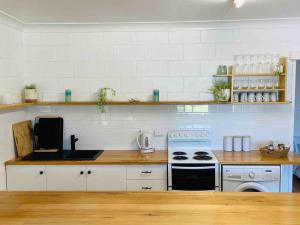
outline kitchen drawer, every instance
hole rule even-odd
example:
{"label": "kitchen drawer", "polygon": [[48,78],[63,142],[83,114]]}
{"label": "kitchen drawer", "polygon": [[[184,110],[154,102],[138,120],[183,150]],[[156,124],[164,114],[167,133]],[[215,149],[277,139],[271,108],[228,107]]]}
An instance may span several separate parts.
{"label": "kitchen drawer", "polygon": [[127,180],[127,191],[166,191],[167,189],[167,180]]}
{"label": "kitchen drawer", "polygon": [[166,180],[167,178],[167,165],[129,165],[131,166],[127,166],[127,179],[147,179]]}

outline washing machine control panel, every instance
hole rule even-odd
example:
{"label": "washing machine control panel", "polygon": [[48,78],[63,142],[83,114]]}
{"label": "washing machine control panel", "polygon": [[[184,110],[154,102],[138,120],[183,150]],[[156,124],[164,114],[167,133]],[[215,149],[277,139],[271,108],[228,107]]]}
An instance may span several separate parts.
{"label": "washing machine control panel", "polygon": [[228,168],[224,169],[223,174],[223,179],[227,180],[238,181],[251,181],[255,182],[264,181],[276,181],[280,180],[280,168],[278,167],[271,168],[267,167],[255,166],[249,166],[247,169],[247,166],[240,166],[242,167],[232,168]]}

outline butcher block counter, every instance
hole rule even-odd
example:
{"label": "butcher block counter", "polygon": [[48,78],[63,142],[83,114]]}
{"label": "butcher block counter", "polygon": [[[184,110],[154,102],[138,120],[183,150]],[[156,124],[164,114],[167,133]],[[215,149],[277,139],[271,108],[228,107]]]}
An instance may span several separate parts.
{"label": "butcher block counter", "polygon": [[300,155],[290,152],[286,158],[280,158],[262,157],[259,151],[255,150],[247,152],[232,152],[218,151],[214,151],[214,153],[218,160],[220,164],[263,164],[261,165],[270,164],[293,164],[295,165],[300,164]]}
{"label": "butcher block counter", "polygon": [[167,164],[167,151],[156,151],[153,153],[143,154],[136,150],[105,150],[98,158],[94,160],[78,161],[72,161],[68,160],[64,161],[25,161],[18,159],[13,159],[6,162],[6,165],[78,165],[109,164]]}
{"label": "butcher block counter", "polygon": [[[167,151],[164,150],[160,151],[155,151],[154,153],[142,154],[138,151],[132,150],[107,150],[102,153],[102,155],[95,160],[89,161],[22,161],[18,159],[13,159],[6,162],[6,165],[73,165],[114,164],[167,164]],[[290,152],[287,158],[278,158],[262,157],[259,151],[254,151],[247,152],[233,152],[217,151],[213,151],[217,158],[220,164],[291,164],[300,165],[300,155],[295,154]]]}
{"label": "butcher block counter", "polygon": [[300,224],[300,194],[272,193],[227,193],[205,192],[154,192],[150,193],[126,192],[23,192],[0,192],[0,225],[7,225],[112,225],[116,225],[120,224],[125,225],[184,225],[197,225],[201,224],[232,225],[258,225],[262,224],[267,225],[290,225]]}

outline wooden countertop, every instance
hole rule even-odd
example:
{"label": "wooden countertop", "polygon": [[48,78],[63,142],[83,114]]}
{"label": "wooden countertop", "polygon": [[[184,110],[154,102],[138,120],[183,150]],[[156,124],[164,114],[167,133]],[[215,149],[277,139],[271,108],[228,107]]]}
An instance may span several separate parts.
{"label": "wooden countertop", "polygon": [[[156,151],[153,153],[146,154],[142,154],[138,151],[132,150],[106,150],[102,155],[95,160],[91,161],[22,161],[18,159],[13,159],[6,162],[6,165],[74,165],[113,164],[167,164],[167,151],[164,150],[160,151]],[[259,151],[254,151],[247,152],[235,152],[213,151],[219,161],[220,164],[285,164],[300,164],[300,155],[289,153],[288,158],[276,158],[262,157]]]}
{"label": "wooden countertop", "polygon": [[292,152],[289,153],[287,158],[280,158],[262,157],[259,151],[255,150],[247,152],[232,152],[218,151],[214,151],[214,153],[218,160],[220,164],[292,164],[297,165],[295,164],[300,164],[300,155],[296,154]]}
{"label": "wooden countertop", "polygon": [[7,225],[103,225],[141,225],[197,225],[201,224],[218,225],[263,225],[290,225],[300,224],[300,194],[284,193],[228,193],[206,192],[154,192],[150,193],[140,192],[102,192],[0,192],[0,225]]}
{"label": "wooden countertop", "polygon": [[142,154],[138,151],[134,150],[105,150],[96,160],[88,161],[22,161],[18,159],[13,159],[6,162],[6,165],[83,165],[90,164],[88,165],[99,164],[167,164],[167,151],[160,151],[158,150],[153,153]]}

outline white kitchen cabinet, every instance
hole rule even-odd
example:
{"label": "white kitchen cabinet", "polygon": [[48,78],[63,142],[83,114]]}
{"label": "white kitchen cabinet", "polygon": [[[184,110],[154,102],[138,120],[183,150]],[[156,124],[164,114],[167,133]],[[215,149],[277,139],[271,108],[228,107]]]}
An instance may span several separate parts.
{"label": "white kitchen cabinet", "polygon": [[10,191],[46,191],[46,166],[40,165],[8,165],[7,167],[6,165],[7,181],[7,190]]}
{"label": "white kitchen cabinet", "polygon": [[87,191],[126,191],[126,166],[124,165],[94,165],[90,166],[87,166],[86,170],[87,172]]}
{"label": "white kitchen cabinet", "polygon": [[149,179],[162,180],[166,180],[167,178],[167,165],[129,165],[127,168],[127,179]]}
{"label": "white kitchen cabinet", "polygon": [[166,191],[167,189],[167,180],[127,180],[127,191]]}
{"label": "white kitchen cabinet", "polygon": [[66,165],[50,165],[46,167],[47,173],[47,191],[85,191],[86,189],[86,166]]}

